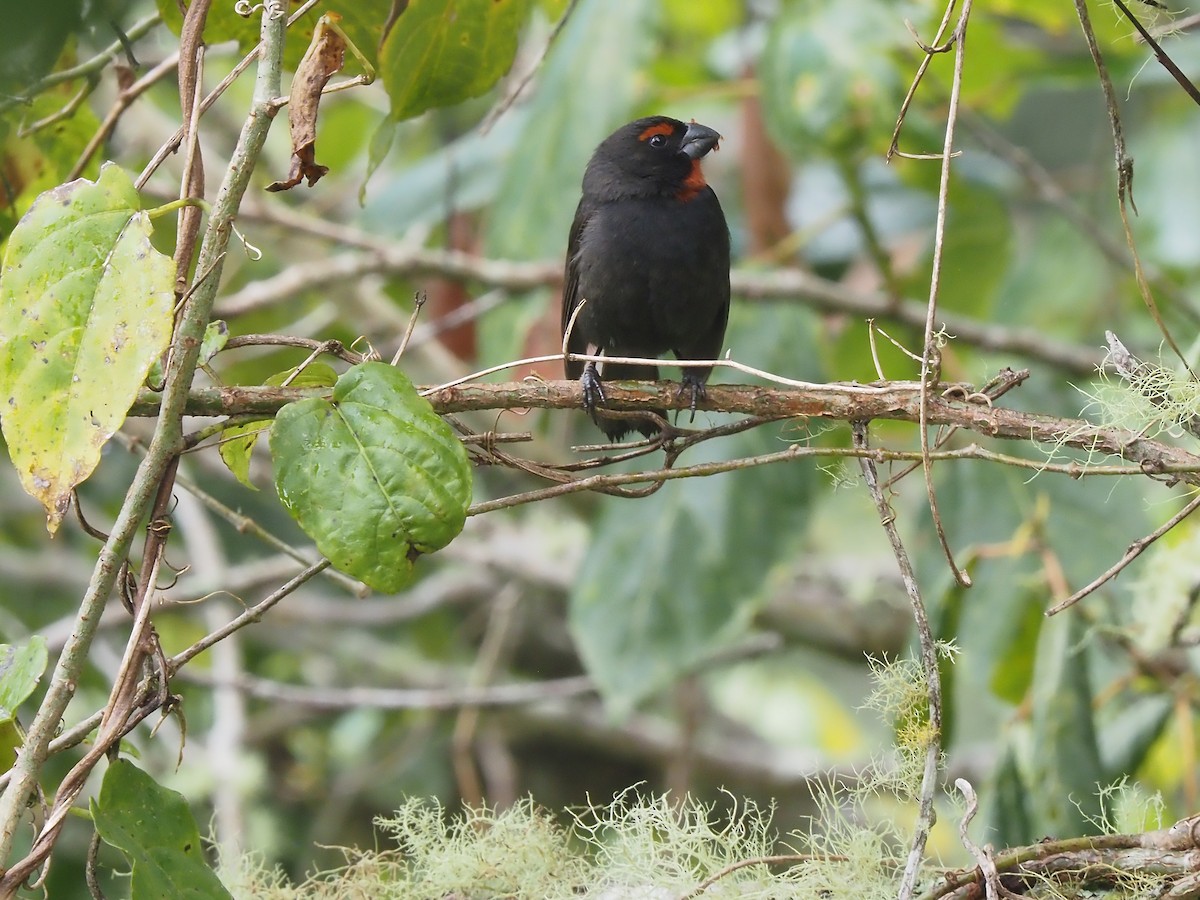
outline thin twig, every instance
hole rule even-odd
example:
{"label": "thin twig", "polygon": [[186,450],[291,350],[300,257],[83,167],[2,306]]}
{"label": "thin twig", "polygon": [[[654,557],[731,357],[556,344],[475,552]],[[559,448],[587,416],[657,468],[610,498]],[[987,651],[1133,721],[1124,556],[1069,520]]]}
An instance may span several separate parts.
{"label": "thin twig", "polygon": [[[923,453],[929,453],[928,410],[930,392],[940,375],[940,349],[936,346],[937,308],[944,251],[945,227],[948,210],[951,162],[953,155],[954,136],[964,69],[967,26],[973,0],[963,0],[963,5],[954,33],[955,54],[954,70],[946,122],[937,207],[929,295],[924,329],[921,372],[921,391],[919,436]],[[948,540],[938,507],[931,464],[926,460],[922,464],[928,502],[935,531],[944,555],[957,583],[965,588],[972,584],[969,574],[958,566]]]}
{"label": "thin twig", "polygon": [[968,828],[971,821],[978,812],[978,798],[973,788],[966,779],[955,779],[955,785],[964,796],[967,805],[959,824],[959,834],[961,843],[976,861],[984,880],[986,900],[999,900],[1016,896],[1006,889],[1001,882],[993,856],[988,848],[981,848],[970,839]]}
{"label": "thin twig", "polygon": [[[797,380],[778,375],[731,359],[710,360],[670,360],[669,365],[681,368],[717,369],[727,368],[777,384],[794,388],[817,388],[821,383]],[[512,361],[488,367],[433,387],[422,389],[421,395],[426,396],[475,381],[492,374],[514,368],[521,368],[540,363],[561,361],[565,357],[561,354],[551,354]],[[645,365],[662,364],[663,360],[654,358],[623,356],[607,356],[583,354],[566,354],[566,359],[575,362],[586,362]],[[865,394],[876,393],[883,388],[864,386],[844,385],[848,391]]]}
{"label": "thin twig", "polygon": [[171,73],[177,67],[179,58],[177,51],[132,84],[120,91],[98,129],[92,136],[67,176],[68,180],[80,177],[100,147],[116,127],[121,117],[137,98],[157,82]]}
{"label": "thin twig", "polygon": [[1194,103],[1200,106],[1200,91],[1162,48],[1152,35],[1132,13],[1122,0],[1113,0],[1114,4],[1138,32],[1140,36],[1151,48],[1160,64],[1176,81]]}
{"label": "thin twig", "polygon": [[[436,275],[454,280],[474,282],[516,293],[539,287],[556,287],[562,280],[561,262],[524,262],[483,258],[462,251],[416,247],[403,243],[386,243],[343,226],[315,223],[306,226],[304,217],[278,215],[273,208],[269,219],[286,223],[289,228],[367,248],[310,262],[298,262],[276,275],[252,283],[220,300],[218,313],[228,318],[282,303],[326,285],[344,283],[370,274],[383,273],[395,276]],[[927,303],[908,299],[898,303],[885,293],[858,291],[793,267],[764,271],[736,268],[731,273],[731,289],[737,297],[753,302],[800,302],[812,308],[863,318],[877,318],[922,327],[927,319]],[[1053,339],[1037,329],[1007,326],[947,312],[940,317],[945,329],[960,342],[986,350],[1019,354],[1044,361],[1070,373],[1089,376],[1104,357],[1094,349]]]}
{"label": "thin twig", "polygon": [[17,135],[18,139],[24,139],[59,122],[72,118],[79,108],[91,95],[99,84],[99,76],[89,76],[85,83],[65,105],[51,114],[28,125],[23,125],[18,128]]}
{"label": "thin twig", "polygon": [[[20,96],[7,97],[0,100],[0,116],[15,106],[29,103],[32,98],[59,84],[79,78],[95,76],[125,50],[124,42],[117,40],[103,51],[90,59],[73,67],[49,74],[32,85]],[[155,13],[139,21],[125,32],[125,39],[131,43],[140,39],[161,23],[161,16]]]}
{"label": "thin twig", "polygon": [[233,679],[212,672],[187,669],[179,675],[187,681],[212,687],[233,688],[253,697],[315,709],[338,710],[365,708],[392,710],[456,710],[466,708],[525,705],[595,693],[595,685],[588,676],[572,676],[538,682],[475,686],[427,688],[382,688],[364,687],[326,688],[304,685],[293,685],[245,674]]}
{"label": "thin twig", "polygon": [[175,673],[187,662],[222,639],[248,625],[261,620],[262,616],[271,608],[292,593],[310,579],[331,565],[329,560],[323,559],[310,565],[253,607],[248,608],[224,626],[215,630],[186,649],[167,660],[168,673]]}
{"label": "thin twig", "polygon": [[1200,494],[1197,494],[1187,505],[1161,526],[1149,534],[1132,542],[1121,558],[1101,575],[1084,587],[1047,610],[1046,615],[1052,616],[1070,607],[1115,577],[1146,550],[1152,544],[1197,510],[1200,506]]}
{"label": "thin twig", "polygon": [[[522,594],[515,582],[510,582],[499,593],[492,605],[484,635],[468,678],[467,689],[486,690],[504,653]],[[474,760],[473,747],[480,717],[480,706],[472,704],[463,706],[456,716],[450,739],[451,762],[459,795],[468,804],[475,807],[481,806],[486,802],[487,796],[478,768]]]}
{"label": "thin twig", "polygon": [[404,333],[391,362],[392,367],[397,366],[411,339],[421,311],[427,301],[425,293],[419,293],[414,296],[414,306]]}
{"label": "thin twig", "polygon": [[[264,41],[260,39],[259,43],[243,57],[212,91],[204,97],[199,108],[201,114],[205,113],[228,88],[257,60],[264,46]],[[185,136],[185,129],[182,125],[159,149],[135,181],[135,185],[140,191],[149,179],[166,158],[177,150]],[[307,0],[307,2],[290,15],[285,26],[289,27],[322,0]],[[268,109],[272,108],[273,98],[268,103]],[[280,93],[277,89],[276,96]]]}
{"label": "thin twig", "polygon": [[1113,139],[1117,180],[1116,188],[1119,214],[1133,262],[1135,278],[1141,297],[1164,339],[1193,379],[1198,380],[1187,359],[1176,343],[1161,314],[1147,280],[1129,221],[1127,203],[1137,213],[1136,204],[1133,199],[1133,159],[1127,152],[1116,92],[1092,27],[1085,0],[1074,0],[1074,5],[1102,90]]}
{"label": "thin twig", "polygon": [[934,46],[925,45],[915,34],[913,28],[909,25],[910,33],[914,33],[914,38],[925,54],[912,81],[900,108],[890,144],[885,158],[889,161],[897,154],[900,135],[906,116],[920,84],[935,54],[949,48],[945,45],[939,45],[952,19],[957,0],[949,0],[934,39]]}
{"label": "thin twig", "polygon": [[294,335],[278,334],[245,334],[229,337],[221,351],[258,346],[279,346],[292,347],[330,354],[352,365],[360,364],[366,357],[362,354],[349,349],[340,340],[317,340]]}
{"label": "thin twig", "polygon": [[682,895],[678,900],[694,900],[700,896],[719,881],[734,872],[753,866],[784,865],[782,864],[794,865],[808,861],[845,861],[846,857],[836,856],[817,856],[809,854],[781,854],[740,860],[726,866],[703,881],[693,889]]}
{"label": "thin twig", "polygon": [[[162,408],[148,454],[139,466],[80,605],[74,629],[59,658],[46,693],[23,743],[9,783],[0,799],[0,861],[9,858],[16,829],[44,765],[49,744],[86,665],[88,650],[139,523],[148,511],[182,443],[182,411],[195,369],[204,330],[209,320],[219,280],[219,260],[223,257],[232,221],[266,137],[271,119],[262,113],[271,97],[279,93],[284,24],[264,16],[262,30],[266,46],[256,82],[253,103],[213,208],[197,271],[213,268],[216,276],[206,280],[183,309],[173,338],[162,399]],[[0,895],[14,892],[49,847],[37,848],[0,877]]]}
{"label": "thin twig", "polygon": [[569,0],[568,5],[549,35],[536,60],[486,116],[478,128],[478,135],[486,135],[502,115],[513,105],[544,63],[550,49],[553,45],[577,6],[578,0]]}
{"label": "thin twig", "polygon": [[[914,571],[895,524],[895,514],[881,490],[874,462],[867,456],[859,459],[863,476],[894,554],[902,581],[910,601],[919,640],[921,665],[926,681],[928,700],[928,733],[924,768],[920,792],[918,817],[898,896],[899,900],[912,900],[923,859],[925,846],[936,819],[934,796],[937,790],[941,755],[942,719],[942,700],[937,648]],[[865,451],[869,448],[868,427],[866,422],[860,421],[853,424],[854,448]]]}

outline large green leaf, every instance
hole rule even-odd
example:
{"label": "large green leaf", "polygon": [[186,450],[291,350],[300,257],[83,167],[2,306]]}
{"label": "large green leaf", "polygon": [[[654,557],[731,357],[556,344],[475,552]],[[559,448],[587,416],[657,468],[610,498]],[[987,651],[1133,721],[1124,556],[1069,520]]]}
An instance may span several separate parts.
{"label": "large green leaf", "polygon": [[1147,693],[1121,697],[1118,701],[1106,705],[1098,717],[1098,744],[1104,766],[1104,784],[1112,784],[1135,775],[1156,742],[1163,736],[1175,707],[1175,699],[1167,693]]}
{"label": "large green leaf", "polygon": [[654,51],[653,34],[658,5],[634,0],[580,0],[551,49],[529,107],[525,127],[503,167],[501,187],[488,223],[487,252],[506,258],[539,259],[565,251],[568,230],[577,203],[585,165],[597,144],[620,123],[634,117],[633,108],[640,84],[639,71]]}
{"label": "large green leaf", "polygon": [[1041,834],[1064,837],[1095,833],[1102,814],[1099,793],[1105,782],[1093,715],[1093,694],[1089,670],[1083,618],[1073,611],[1054,616],[1043,626],[1038,644],[1038,655],[1032,692],[1032,718],[1033,740],[1028,781],[1038,787],[1029,800],[1035,824]]}
{"label": "large green leaf", "polygon": [[[635,106],[645,85],[644,70],[655,50],[654,35],[660,16],[659,4],[633,0],[579,0],[549,53],[532,96],[528,98],[521,130],[505,159],[496,164],[501,183],[487,219],[486,251],[500,258],[527,259],[561,258],[578,198],[585,165],[598,143],[615,128],[640,113]],[[508,359],[523,356],[522,349],[531,325],[545,315],[547,291],[539,291],[494,310],[480,322],[481,352],[484,358]],[[686,120],[695,115],[692,102],[671,110],[653,110],[674,113]],[[467,157],[462,152],[455,156],[455,178],[459,161]]]}
{"label": "large green leaf", "polygon": [[231,900],[231,896],[204,859],[197,824],[183,796],[158,784],[148,775],[126,760],[117,759],[106,770],[98,799],[91,800],[91,812],[97,831],[103,840],[123,852],[132,865],[131,900],[153,900],[168,897],[184,900]]}
{"label": "large green leaf", "polygon": [[480,95],[492,87],[511,67],[516,51],[519,33],[529,10],[528,0],[410,0],[383,43],[380,56],[380,75],[391,99],[391,114],[396,121],[410,118],[432,108],[452,105]]}
{"label": "large green leaf", "polygon": [[16,754],[23,743],[25,735],[16,717],[17,708],[32,694],[45,670],[48,659],[46,640],[40,636],[33,636],[27,644],[18,646],[0,645],[0,767],[10,768],[16,760]]}
{"label": "large green leaf", "polygon": [[910,3],[884,2],[880,0],[844,0],[839,4],[791,3],[770,23],[766,45],[757,67],[766,122],[779,144],[798,158],[808,158],[816,147],[849,151],[877,145],[894,123],[894,113],[908,75],[901,76],[893,60],[896,51],[912,42],[902,25],[905,19],[923,21],[927,12]]}
{"label": "large green leaf", "polygon": [[995,696],[1014,706],[1022,702],[1032,684],[1036,657],[1037,639],[1044,622],[1045,594],[1039,591],[1030,591],[1022,598],[1016,597],[1010,610],[1011,618],[1009,625],[993,637],[993,645],[996,649],[989,686]]}
{"label": "large green leaf", "polygon": [[[798,461],[669,485],[647,500],[609,500],[570,599],[570,625],[580,653],[611,709],[620,714],[699,664],[740,635],[764,598],[764,587],[788,544],[796,541],[806,517],[813,484],[811,468]],[[731,442],[706,459],[750,449],[744,441]]]}
{"label": "large green leaf", "polygon": [[[1004,703],[1021,703],[1034,677],[1034,648],[1044,621],[1043,611],[1051,603],[1045,568],[1046,553],[1060,562],[1069,585],[1083,585],[1103,567],[1098,561],[1119,558],[1131,541],[1151,527],[1145,514],[1144,487],[1135,481],[1070,480],[1043,475],[1031,479],[1026,471],[983,463],[965,462],[939,468],[935,473],[939,512],[959,563],[967,565],[974,584],[965,594],[961,621],[954,639],[961,651],[955,686],[960,735],[973,734],[1006,713]],[[920,486],[905,499],[922,507],[906,540],[931,616],[937,618],[939,607],[955,588],[952,576],[936,539]],[[1048,394],[1024,399],[1034,408],[1053,409],[1063,401]]]}
{"label": "large green leaf", "polygon": [[[69,118],[25,135],[18,126],[28,126],[60,112],[76,90],[71,84],[41,94],[0,118],[0,156],[5,162],[4,188],[0,192],[0,242],[7,238],[21,216],[41,193],[61,183],[75,165],[83,151],[100,126],[99,119],[88,105],[84,104]],[[81,174],[93,178],[98,171],[99,164],[92,161]]]}
{"label": "large green leaf", "polygon": [[107,163],[95,182],[79,179],[42,194],[10,235],[0,273],[0,398],[4,436],[25,490],[46,506],[48,530],[55,532],[68,506],[71,491],[91,474],[108,439],[120,427],[154,359],[164,351],[171,332],[175,265],[150,245],[151,225],[127,172]]}
{"label": "large green leaf", "polygon": [[27,644],[18,646],[0,645],[0,722],[14,719],[17,709],[32,693],[45,670],[48,659],[45,637],[33,636]]}
{"label": "large green leaf", "polygon": [[[766,595],[771,578],[803,538],[816,485],[813,465],[801,460],[668,484],[649,498],[635,501],[606,497],[593,540],[569,599],[569,626],[589,674],[594,677],[610,709],[620,715],[739,637]],[[729,345],[762,348],[765,358],[754,360],[770,370],[795,372],[796,360],[813,360],[810,317],[799,309],[757,309],[752,325],[733,327]],[[762,429],[701,445],[680,464],[750,456],[783,448],[779,427]],[[744,310],[735,310],[735,323],[749,318]]]}
{"label": "large green leaf", "polygon": [[277,415],[270,440],[277,492],[290,513],[335,566],[382,591],[399,591],[410,579],[416,557],[445,547],[462,529],[472,493],[472,471],[463,445],[400,371],[383,363],[361,363],[339,378],[331,400],[311,399],[286,405]]}
{"label": "large green leaf", "polygon": [[1032,791],[1023,775],[1014,741],[1022,736],[1013,729],[1004,737],[1000,750],[1000,759],[992,772],[983,795],[987,804],[987,833],[996,845],[1003,847],[1021,846],[1039,838],[1035,829],[1030,808]]}
{"label": "large green leaf", "polygon": [[[334,13],[339,17],[338,24],[359,50],[373,65],[376,61],[380,38],[393,6],[393,0],[324,0],[298,20],[287,32],[283,65],[294,70],[309,47],[317,22],[323,14]],[[233,2],[216,2],[211,5],[206,18],[204,37],[209,45],[231,40],[237,41],[241,52],[247,52],[258,44],[260,34],[261,14],[257,9],[251,15],[243,17],[237,13]],[[155,0],[158,10],[167,26],[176,34],[180,33],[183,19],[178,0]],[[357,66],[351,54],[346,55],[347,68],[352,71]]]}
{"label": "large green leaf", "polygon": [[[250,478],[249,471],[251,456],[260,434],[266,432],[270,428],[271,418],[244,420],[229,426],[223,431],[219,449],[221,459],[240,482],[251,490],[258,490]],[[270,377],[264,383],[270,386],[281,386],[286,380],[293,387],[333,387],[337,380],[337,373],[328,364],[315,363],[308,366],[297,375],[294,367]]]}
{"label": "large green leaf", "polygon": [[5,3],[2,10],[4,26],[0,31],[0,97],[22,94],[24,90],[51,70],[72,33],[81,28],[84,3],[80,0],[47,0],[43,3]]}

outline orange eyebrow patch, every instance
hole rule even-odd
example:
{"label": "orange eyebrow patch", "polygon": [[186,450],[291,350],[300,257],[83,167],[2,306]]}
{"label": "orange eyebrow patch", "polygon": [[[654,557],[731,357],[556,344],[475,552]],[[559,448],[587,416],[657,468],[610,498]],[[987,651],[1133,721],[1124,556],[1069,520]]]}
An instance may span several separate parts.
{"label": "orange eyebrow patch", "polygon": [[665,122],[654,125],[648,127],[641,132],[638,137],[639,141],[646,141],[656,135],[670,136],[674,131],[674,125]]}

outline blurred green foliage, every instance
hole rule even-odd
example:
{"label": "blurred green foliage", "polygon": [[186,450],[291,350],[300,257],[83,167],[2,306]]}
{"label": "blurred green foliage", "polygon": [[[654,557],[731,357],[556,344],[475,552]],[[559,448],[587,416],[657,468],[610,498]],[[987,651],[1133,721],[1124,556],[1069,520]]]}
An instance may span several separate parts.
{"label": "blurred green foliage", "polygon": [[[777,802],[785,832],[813,811],[807,782],[824,770],[863,767],[885,754],[892,726],[858,710],[869,687],[865,656],[909,652],[908,612],[889,549],[853,464],[798,462],[669,484],[645,501],[576,495],[471,519],[457,541],[419,566],[420,581],[402,595],[361,597],[330,577],[309,584],[259,624],[198,658],[175,683],[188,718],[183,767],[174,771],[178,726],[130,736],[153,774],[184,792],[222,840],[224,827],[295,875],[338,857],[314,844],[372,845],[371,820],[408,796],[475,800],[464,772],[472,769],[494,804],[529,793],[547,809],[605,798],[635,782],[712,797],[717,785]],[[333,95],[322,102],[319,157],[334,170],[311,191],[254,200],[239,225],[265,257],[231,254],[221,292],[229,297],[308,262],[347,257],[373,241],[471,253],[502,261],[560,263],[584,165],[595,144],[621,122],[653,111],[708,123],[726,138],[705,169],[727,212],[742,271],[797,265],[859,293],[928,298],[939,163],[884,156],[921,55],[904,22],[930,43],[943,10],[927,2],[548,0],[521,6],[512,74],[480,96],[399,123],[383,85]],[[961,651],[947,677],[948,760],[980,789],[991,841],[1000,846],[1095,829],[1099,787],[1124,777],[1163,792],[1167,819],[1194,810],[1195,714],[1177,693],[1194,671],[1195,551],[1182,530],[1064,617],[1045,622],[1041,612],[1100,573],[1178,507],[1177,491],[1149,479],[1070,478],[958,459],[934,467],[939,517],[973,588],[956,587],[936,538],[919,470],[889,495],[938,633]],[[1111,138],[1094,72],[1070,5],[1014,0],[974,7],[970,25],[945,243],[940,308],[1005,334],[1021,328],[1099,353],[1106,328],[1150,358],[1161,340],[1139,299],[1116,213]],[[403,365],[415,383],[438,383],[511,358],[557,351],[557,293],[467,280],[461,301],[494,300],[473,326],[474,355],[457,356],[422,331],[447,284],[427,271],[384,272],[303,285],[284,299],[229,316],[231,334],[287,332],[392,353],[420,291],[432,296]],[[1193,166],[1198,112],[1108,9],[1092,12],[1137,161],[1135,237],[1169,326],[1187,348],[1198,320],[1200,183]],[[736,301],[728,345],[736,360],[798,380],[860,380],[917,378],[919,366],[880,336],[874,353],[861,315],[797,299]],[[167,654],[176,652],[285,581],[296,568],[182,489],[168,557],[190,567],[171,594],[185,600],[155,616]],[[89,574],[95,545],[74,527],[49,544],[11,469],[0,471],[0,634],[11,644],[61,633]],[[2,114],[5,230],[75,163],[112,97],[110,77],[74,115],[21,138],[17,130],[61,108],[72,93],[47,92]],[[1090,374],[1045,354],[1022,355],[952,339],[943,352],[943,377],[981,384],[1003,366],[1030,369],[1030,379],[1001,403],[1050,415],[1079,416]],[[218,502],[311,552],[271,491],[247,492],[211,452],[186,455],[180,470]],[[570,445],[598,440],[581,413],[463,416],[465,427],[532,433],[517,452],[537,460],[574,460]],[[103,151],[136,172],[176,126],[179,102],[168,79],[130,110]],[[902,124],[901,151],[940,153],[954,62],[952,53],[935,55]],[[578,697],[479,711],[452,701],[462,686],[552,680],[589,672],[608,704]],[[679,464],[772,452],[798,442],[834,449],[850,445],[849,429],[809,420],[707,443]],[[207,676],[286,683],[313,692],[357,687],[414,690],[412,709],[280,700],[265,689],[213,689]],[[117,512],[135,459],[114,444],[80,494],[82,510],[101,528]],[[307,350],[259,347],[217,354],[211,368],[227,384],[257,384],[303,360]],[[250,92],[243,78],[204,121],[211,192]],[[73,723],[104,703],[110,659],[124,641],[117,614],[69,713]],[[111,34],[82,27],[55,38],[54,58],[21,71],[22,85],[103,49]],[[370,3],[347,15],[356,43],[383,67],[381,82],[401,76],[377,50],[390,3]],[[476,502],[542,484],[513,469],[477,470]],[[69,830],[50,887],[69,891],[85,844]],[[207,86],[233,63],[215,39],[250,40],[231,19],[214,36]],[[287,129],[277,126],[257,181],[286,170]],[[875,423],[874,446],[917,447],[911,425]],[[948,807],[930,845],[948,858],[963,858]],[[1187,71],[1200,69],[1200,43],[1188,33],[1165,44]],[[912,352],[922,336],[910,323],[884,316],[877,324]],[[173,40],[160,28],[135,49],[148,62],[170,53]],[[1043,461],[1062,449],[988,442],[993,449]],[[244,478],[270,483],[261,451],[244,459]],[[488,115],[535,65],[536,74],[498,119]],[[349,226],[359,245],[296,222]],[[171,196],[178,168],[157,174],[149,189]],[[750,176],[777,167],[783,186],[764,190]],[[758,233],[765,213],[784,220],[788,234]],[[1153,631],[1152,663],[1130,651]],[[911,809],[879,803],[877,815],[911,817]],[[289,60],[300,59],[308,39],[289,38]],[[59,756],[46,772],[51,784],[69,764]],[[538,59],[566,8],[571,17]],[[950,448],[985,440],[955,435]]]}

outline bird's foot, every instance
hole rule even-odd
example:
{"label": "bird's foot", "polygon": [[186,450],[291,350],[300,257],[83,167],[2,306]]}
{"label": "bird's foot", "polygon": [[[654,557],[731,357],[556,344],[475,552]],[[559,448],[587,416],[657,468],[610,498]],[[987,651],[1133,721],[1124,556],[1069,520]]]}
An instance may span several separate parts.
{"label": "bird's foot", "polygon": [[594,417],[596,405],[605,405],[607,401],[595,363],[587,362],[580,378],[583,392],[584,406],[587,413]]}
{"label": "bird's foot", "polygon": [[677,396],[679,400],[686,393],[690,393],[690,400],[689,407],[691,415],[690,422],[694,422],[698,402],[706,398],[705,376],[708,374],[708,370],[690,369],[685,369]]}

